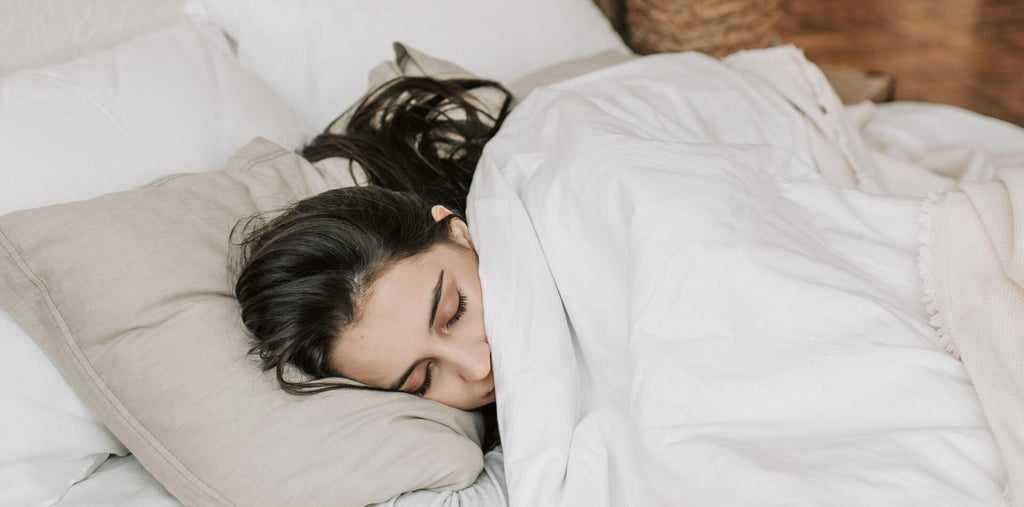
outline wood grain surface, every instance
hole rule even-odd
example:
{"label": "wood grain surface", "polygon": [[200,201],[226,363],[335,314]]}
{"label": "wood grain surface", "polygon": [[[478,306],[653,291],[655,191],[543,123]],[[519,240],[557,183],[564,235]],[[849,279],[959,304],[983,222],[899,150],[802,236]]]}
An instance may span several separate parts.
{"label": "wood grain surface", "polygon": [[809,59],[821,65],[839,65],[887,72],[895,77],[895,99],[945,103],[958,106],[1024,126],[1024,0],[782,0],[783,17],[779,27],[782,43],[791,43],[803,48]]}

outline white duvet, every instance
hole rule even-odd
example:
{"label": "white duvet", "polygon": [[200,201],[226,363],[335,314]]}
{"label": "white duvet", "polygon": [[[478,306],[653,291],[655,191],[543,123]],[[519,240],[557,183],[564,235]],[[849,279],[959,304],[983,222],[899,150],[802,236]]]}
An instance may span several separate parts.
{"label": "white duvet", "polygon": [[697,54],[652,56],[540,90],[525,99],[486,148],[471,191],[468,213],[480,259],[488,336],[492,349],[509,500],[515,506],[739,505],[999,505],[1007,474],[963,365],[942,349],[922,304],[917,262],[919,201],[868,194],[826,183],[818,134],[780,92],[760,77]]}

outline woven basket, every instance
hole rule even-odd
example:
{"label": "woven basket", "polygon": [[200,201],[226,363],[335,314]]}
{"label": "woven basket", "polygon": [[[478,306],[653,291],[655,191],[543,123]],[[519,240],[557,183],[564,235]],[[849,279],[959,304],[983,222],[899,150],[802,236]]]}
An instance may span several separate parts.
{"label": "woven basket", "polygon": [[637,53],[645,54],[663,52],[694,50],[720,57],[742,49],[762,48],[776,43],[778,39],[777,25],[781,15],[779,0],[626,0],[626,21],[629,43]]}

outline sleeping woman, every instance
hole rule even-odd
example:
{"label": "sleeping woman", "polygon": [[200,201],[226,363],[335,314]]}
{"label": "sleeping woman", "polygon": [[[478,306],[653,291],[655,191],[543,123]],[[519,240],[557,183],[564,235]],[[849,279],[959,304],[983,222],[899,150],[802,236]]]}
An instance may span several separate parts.
{"label": "sleeping woman", "polygon": [[[681,499],[700,505],[807,504],[989,504],[1000,496],[1006,473],[964,366],[945,351],[922,303],[918,258],[922,200],[874,194],[830,182],[822,172],[847,146],[814,136],[804,114],[853,136],[841,116],[821,118],[813,92],[796,87],[791,101],[770,85],[700,55],[682,54],[640,60],[534,93],[507,122],[511,96],[496,82],[404,78],[388,83],[358,104],[343,131],[331,129],[302,151],[307,160],[348,159],[367,185],[331,190],[298,203],[270,220],[244,220],[243,264],[235,289],[256,353],[288,392],[306,394],[344,387],[403,392],[465,410],[481,410],[490,424],[484,447],[497,441],[495,403],[501,403],[509,497],[524,505],[677,505]],[[481,97],[503,96],[496,107]]]}
{"label": "sleeping woman", "polygon": [[[495,397],[490,351],[484,326],[478,261],[463,212],[473,172],[485,143],[496,133],[509,110],[511,95],[500,85],[491,81],[400,78],[382,86],[358,104],[343,135],[323,133],[302,151],[311,163],[330,157],[346,157],[362,170],[369,185],[335,189],[300,201],[269,222],[244,221],[243,264],[235,288],[243,321],[255,339],[251,352],[259,355],[265,369],[274,369],[282,389],[295,394],[310,394],[338,388],[356,388],[404,392],[468,411],[489,407],[492,416]],[[488,112],[471,94],[482,89],[497,90],[505,98],[496,112]],[[294,365],[309,378],[301,380],[286,379],[286,365]],[[497,434],[491,416],[488,443],[493,443]],[[358,381],[355,386],[338,378]]]}

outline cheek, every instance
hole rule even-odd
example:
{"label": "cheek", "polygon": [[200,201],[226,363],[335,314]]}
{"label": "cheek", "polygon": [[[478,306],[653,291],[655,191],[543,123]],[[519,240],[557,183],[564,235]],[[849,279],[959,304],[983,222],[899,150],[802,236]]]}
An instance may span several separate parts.
{"label": "cheek", "polygon": [[437,370],[431,388],[425,398],[445,404],[463,410],[473,410],[486,403],[484,398],[493,387],[493,381],[489,375],[487,379],[475,382],[468,382],[453,369],[443,371]]}
{"label": "cheek", "polygon": [[472,309],[472,319],[467,324],[473,340],[480,340],[487,341],[485,328],[484,311],[486,302],[483,300],[481,287],[479,277],[474,270],[474,275],[472,289],[475,292],[474,299],[476,303]]}
{"label": "cheek", "polygon": [[478,269],[478,264],[474,258],[473,262],[468,265],[464,271],[464,279],[468,280],[466,288],[470,293],[471,298],[477,302],[473,311],[478,320],[482,321],[483,315],[483,308],[484,302],[482,298],[482,289]]}
{"label": "cheek", "polygon": [[480,292],[479,285],[473,289],[477,292],[470,297],[474,303],[467,311],[467,318],[465,320],[465,328],[461,331],[465,333],[464,338],[468,341],[474,342],[482,340],[486,342],[484,315],[484,303]]}
{"label": "cheek", "polygon": [[433,382],[430,391],[424,398],[463,410],[470,410],[475,407],[474,399],[464,382],[456,378],[447,378],[443,379],[438,379]]}

